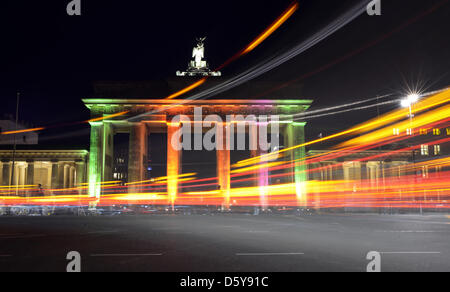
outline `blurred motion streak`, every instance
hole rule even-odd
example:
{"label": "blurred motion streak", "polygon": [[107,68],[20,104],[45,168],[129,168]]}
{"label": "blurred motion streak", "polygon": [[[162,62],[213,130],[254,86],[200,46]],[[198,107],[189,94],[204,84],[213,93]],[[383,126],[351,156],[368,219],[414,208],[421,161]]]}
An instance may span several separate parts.
{"label": "blurred motion streak", "polygon": [[[89,184],[82,184],[73,188],[43,190],[36,185],[0,186],[0,207],[29,206],[77,207],[139,205],[171,207],[174,212],[180,206],[208,206],[223,210],[229,207],[261,207],[265,210],[270,207],[277,208],[286,207],[314,209],[342,208],[346,209],[385,210],[448,210],[450,195],[450,160],[449,153],[440,156],[441,146],[450,145],[450,89],[446,90],[425,97],[412,108],[413,120],[409,116],[409,110],[403,109],[396,110],[337,134],[257,157],[241,161],[226,169],[223,174],[229,177],[229,184],[218,177],[197,178],[198,173],[179,174],[180,166],[179,151],[169,148],[169,176],[134,182],[109,181],[97,183],[101,193],[100,199],[89,197]],[[285,153],[299,148],[335,139],[337,146],[296,159]],[[305,181],[293,183],[291,178],[299,175],[306,177]],[[181,125],[168,123],[170,130],[175,132]],[[365,164],[358,175],[353,166]],[[392,163],[392,158],[400,156],[406,159]],[[261,184],[262,174],[269,184]],[[431,146],[435,151],[434,156],[428,152]],[[423,135],[431,131],[432,135]]]}
{"label": "blurred motion streak", "polygon": [[[299,7],[299,3],[295,0],[289,7],[277,20],[273,23],[260,35],[253,41],[244,49],[229,59],[215,70],[213,71],[218,71],[222,69],[240,57],[249,53],[259,46],[262,43],[284,24],[297,10]],[[174,99],[189,92],[202,85],[209,79],[205,77],[185,88],[167,97],[166,99]]]}

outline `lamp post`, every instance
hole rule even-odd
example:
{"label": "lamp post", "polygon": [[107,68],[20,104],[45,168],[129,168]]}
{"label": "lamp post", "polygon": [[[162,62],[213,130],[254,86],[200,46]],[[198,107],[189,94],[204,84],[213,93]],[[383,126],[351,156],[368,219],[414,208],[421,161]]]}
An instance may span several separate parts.
{"label": "lamp post", "polygon": [[[13,158],[12,169],[11,173],[10,186],[15,184],[15,175],[18,175],[15,173],[16,157],[17,144],[16,137],[17,133],[14,133],[13,138]],[[18,129],[19,109],[20,96],[20,92],[17,92],[16,105],[15,127],[15,131],[19,130]],[[18,189],[16,187],[16,195],[17,193]]]}
{"label": "lamp post", "polygon": [[[414,104],[418,102],[420,98],[420,95],[418,94],[411,94],[401,101],[401,103],[402,107],[407,108],[409,108],[410,129],[410,135],[412,135],[414,134],[413,125],[413,117],[414,117],[412,108]],[[415,152],[413,148],[413,161],[415,164]]]}
{"label": "lamp post", "polygon": [[[401,102],[402,107],[407,108],[409,108],[410,129],[410,135],[412,136],[414,135],[413,124],[413,119],[414,117],[413,112],[413,108],[414,104],[418,102],[420,98],[420,95],[415,93],[409,95],[404,99]],[[417,179],[417,172],[415,169],[416,159],[415,155],[415,151],[413,148],[412,150],[413,165],[414,173],[414,180],[416,183]],[[422,204],[420,204],[420,212],[422,215]]]}

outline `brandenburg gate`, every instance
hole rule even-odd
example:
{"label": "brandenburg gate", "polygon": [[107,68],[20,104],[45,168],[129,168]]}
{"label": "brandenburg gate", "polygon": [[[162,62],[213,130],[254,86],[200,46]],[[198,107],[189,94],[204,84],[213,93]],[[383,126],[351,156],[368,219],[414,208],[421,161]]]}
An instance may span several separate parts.
{"label": "brandenburg gate", "polygon": [[[148,136],[157,133],[167,133],[167,173],[168,181],[167,190],[169,202],[173,204],[179,192],[178,178],[182,170],[182,151],[174,148],[171,142],[177,132],[182,126],[184,121],[174,123],[173,118],[179,115],[189,117],[191,121],[195,120],[196,109],[201,108],[203,116],[212,115],[220,116],[225,122],[227,116],[233,115],[250,116],[278,116],[280,120],[274,122],[278,124],[280,132],[284,139],[284,147],[290,147],[304,143],[305,139],[304,128],[306,123],[294,121],[294,116],[304,112],[311,106],[312,100],[183,100],[125,99],[84,99],[83,101],[90,111],[93,120],[91,124],[90,155],[88,172],[89,192],[90,197],[101,197],[101,182],[113,180],[114,140],[114,135],[120,133],[129,133],[129,149],[128,182],[140,182],[146,180],[146,165],[148,150]],[[217,163],[217,177],[220,189],[224,195],[224,205],[229,206],[230,174],[230,154],[233,150],[228,147],[219,147],[216,151]],[[300,166],[294,164],[289,171],[291,176],[290,180],[297,183],[306,181],[306,173],[302,171]],[[299,148],[289,152],[285,159],[292,161],[305,157],[305,148]],[[268,185],[269,177],[267,168],[259,172],[257,180],[261,186]],[[247,125],[245,128],[251,139],[256,139],[259,122],[254,125]],[[263,149],[258,148],[251,151],[251,156],[256,157],[266,153]],[[232,137],[225,135],[222,142],[216,139],[216,143],[226,143]],[[206,127],[202,127],[203,131],[212,128],[210,123]],[[221,123],[222,127],[230,127],[229,123]]]}
{"label": "brandenburg gate", "polygon": [[[147,181],[145,164],[148,153],[148,135],[156,133],[167,133],[167,187],[168,203],[174,205],[179,191],[178,178],[182,170],[182,151],[173,145],[174,138],[180,140],[176,136],[189,120],[201,125],[201,134],[214,128],[217,133],[221,127],[223,135],[216,135],[217,178],[219,187],[224,199],[224,206],[229,209],[230,203],[231,170],[230,153],[234,148],[229,146],[234,137],[229,130],[240,125],[228,121],[226,117],[232,116],[277,117],[276,120],[266,120],[262,123],[258,118],[252,122],[244,121],[243,129],[250,137],[250,141],[258,141],[259,127],[267,127],[268,123],[276,123],[278,133],[276,139],[283,135],[285,148],[303,144],[305,140],[304,128],[306,123],[294,121],[295,116],[304,112],[312,105],[312,100],[219,100],[123,99],[85,99],[83,101],[90,111],[92,115],[89,168],[89,196],[99,198],[101,194],[101,182],[113,180],[114,143],[114,135],[120,133],[129,133],[128,183]],[[199,38],[197,46],[193,49],[192,58],[185,72],[177,72],[177,77],[215,78],[221,76],[221,72],[211,71],[205,58],[205,38]],[[305,182],[307,178],[305,168],[292,162],[292,169],[287,170],[290,181],[297,183]],[[269,170],[264,168],[258,172],[256,180],[260,186],[269,186]],[[286,161],[294,161],[306,156],[304,148],[297,148],[287,154]],[[266,153],[267,149],[263,149],[253,142],[254,147],[249,149],[252,157],[258,157]],[[204,121],[203,116],[217,116],[222,122],[213,123]],[[173,118],[181,115],[186,119],[174,122]],[[197,111],[200,107],[202,116],[199,123]],[[261,198],[263,206],[265,198]],[[135,191],[131,187],[130,192]]]}

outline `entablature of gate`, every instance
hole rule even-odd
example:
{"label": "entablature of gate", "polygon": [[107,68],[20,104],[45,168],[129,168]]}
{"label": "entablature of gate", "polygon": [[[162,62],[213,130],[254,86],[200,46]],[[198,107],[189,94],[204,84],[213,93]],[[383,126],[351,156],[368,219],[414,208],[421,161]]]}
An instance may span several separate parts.
{"label": "entablature of gate", "polygon": [[133,117],[138,116],[140,121],[160,121],[164,116],[169,117],[184,115],[193,117],[196,108],[202,108],[202,116],[209,115],[217,115],[224,117],[231,115],[240,115],[247,116],[251,115],[260,116],[269,116],[274,115],[287,117],[303,113],[311,106],[313,100],[134,100],[112,99],[84,99],[83,101],[91,113],[92,118],[96,118],[127,112],[123,115],[112,119],[115,120],[126,120]]}

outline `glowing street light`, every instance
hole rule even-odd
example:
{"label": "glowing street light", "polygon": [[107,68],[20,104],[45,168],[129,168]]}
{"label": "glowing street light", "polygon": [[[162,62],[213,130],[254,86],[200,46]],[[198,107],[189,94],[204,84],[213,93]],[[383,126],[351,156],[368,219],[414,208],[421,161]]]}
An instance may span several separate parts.
{"label": "glowing street light", "polygon": [[418,102],[420,98],[420,95],[418,94],[411,94],[401,101],[401,103],[402,107],[407,108],[409,107],[411,110],[412,105]]}
{"label": "glowing street light", "polygon": [[[409,108],[409,116],[411,128],[410,128],[409,133],[412,137],[414,134],[413,125],[413,121],[414,115],[413,117],[412,109],[413,105],[419,101],[421,96],[417,93],[413,93],[409,95],[404,99],[401,102],[402,107],[407,108]],[[414,148],[412,151],[413,164],[415,165],[416,163],[416,156]],[[416,180],[416,177],[417,173],[416,172],[414,176]]]}
{"label": "glowing street light", "polygon": [[[413,116],[412,109],[413,105],[419,101],[421,96],[419,94],[415,93],[408,95],[406,98],[401,101],[401,103],[402,107],[407,108],[409,108],[410,116],[409,114],[411,125],[413,121]],[[412,132],[412,129],[411,130]]]}

